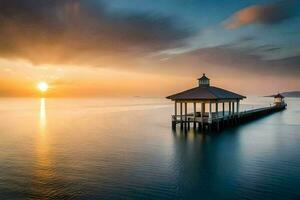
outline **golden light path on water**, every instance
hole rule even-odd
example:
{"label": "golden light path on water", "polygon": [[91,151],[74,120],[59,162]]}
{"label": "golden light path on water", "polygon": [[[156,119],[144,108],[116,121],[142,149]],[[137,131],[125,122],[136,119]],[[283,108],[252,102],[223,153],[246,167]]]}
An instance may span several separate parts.
{"label": "golden light path on water", "polygon": [[45,133],[46,123],[46,102],[45,98],[41,98],[40,101],[40,131],[43,135]]}
{"label": "golden light path on water", "polygon": [[54,177],[55,173],[54,174],[53,163],[51,157],[49,141],[49,137],[47,134],[46,99],[42,97],[39,102],[39,127],[36,140],[36,161],[35,163],[32,184],[32,192],[35,197],[39,199],[43,197],[51,198],[51,192],[53,192],[53,188],[49,184]]}

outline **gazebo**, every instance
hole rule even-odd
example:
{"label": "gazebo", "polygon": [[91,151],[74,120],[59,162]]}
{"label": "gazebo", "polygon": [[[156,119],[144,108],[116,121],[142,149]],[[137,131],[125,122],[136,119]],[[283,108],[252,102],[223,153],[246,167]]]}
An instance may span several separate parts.
{"label": "gazebo", "polygon": [[279,93],[278,94],[271,96],[274,97],[274,104],[278,106],[285,104],[284,99],[285,97]]}
{"label": "gazebo", "polygon": [[[190,123],[194,124],[195,128],[197,125],[203,129],[205,125],[209,125],[210,128],[212,124],[216,124],[219,130],[219,121],[227,121],[237,119],[239,116],[240,100],[241,100],[247,97],[221,88],[215,87],[210,85],[210,80],[204,73],[203,76],[198,79],[198,86],[194,88],[166,97],[168,99],[170,99],[175,102],[175,111],[173,116],[172,114],[172,127],[176,129],[176,124],[181,124],[181,126],[190,127]],[[193,113],[188,113],[188,104],[193,104]],[[179,115],[178,112],[178,104],[179,106]],[[206,112],[207,106],[208,108],[208,112]]]}

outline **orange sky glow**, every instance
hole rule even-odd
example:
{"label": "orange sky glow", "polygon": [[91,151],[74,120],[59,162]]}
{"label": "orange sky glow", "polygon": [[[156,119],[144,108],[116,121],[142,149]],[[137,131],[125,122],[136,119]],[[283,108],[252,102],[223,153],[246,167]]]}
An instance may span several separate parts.
{"label": "orange sky glow", "polygon": [[[2,65],[1,72],[0,88],[2,96],[12,96],[29,97],[40,96],[40,91],[37,90],[37,84],[41,81],[46,81],[49,85],[49,90],[44,94],[49,97],[75,97],[98,96],[132,96],[163,97],[171,93],[178,92],[196,86],[197,82],[196,78],[202,74],[199,72],[194,75],[184,74],[183,75],[172,73],[168,74],[164,72],[159,73],[105,68],[88,67],[65,65],[34,65],[23,60],[0,60],[0,65]],[[212,79],[212,84],[244,94],[249,94],[262,95],[290,89],[290,90],[297,89],[299,80],[297,78],[286,81],[279,76],[254,75],[248,75],[245,73],[233,73],[211,72],[206,74]],[[210,71],[203,67],[203,72]]]}

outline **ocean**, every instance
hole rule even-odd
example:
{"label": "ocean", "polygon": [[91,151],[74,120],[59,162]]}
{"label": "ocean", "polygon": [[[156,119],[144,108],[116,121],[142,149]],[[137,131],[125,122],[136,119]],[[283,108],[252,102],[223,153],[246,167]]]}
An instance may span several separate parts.
{"label": "ocean", "polygon": [[[233,128],[229,128],[219,133],[201,133],[191,130],[187,133],[171,130],[171,117],[174,107],[173,103],[163,98],[80,98],[76,99],[60,98],[39,99],[35,98],[0,98],[0,200],[29,199],[143,199],[236,199],[271,200],[282,199],[300,199],[300,99],[294,98],[285,99],[288,105],[286,110],[259,119]],[[273,102],[271,98],[251,97],[242,102],[241,111],[258,107],[267,106]]]}

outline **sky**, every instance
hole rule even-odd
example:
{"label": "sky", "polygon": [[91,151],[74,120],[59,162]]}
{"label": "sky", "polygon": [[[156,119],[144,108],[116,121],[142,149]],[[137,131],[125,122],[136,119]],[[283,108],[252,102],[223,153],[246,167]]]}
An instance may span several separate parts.
{"label": "sky", "polygon": [[300,90],[300,1],[294,0],[104,0],[0,0],[0,96],[39,96],[36,86],[42,80],[49,84],[48,96],[72,96],[76,97],[89,96],[134,96],[163,97],[196,86],[198,78],[204,73],[211,79],[211,84],[246,95],[262,95],[283,91]]}

